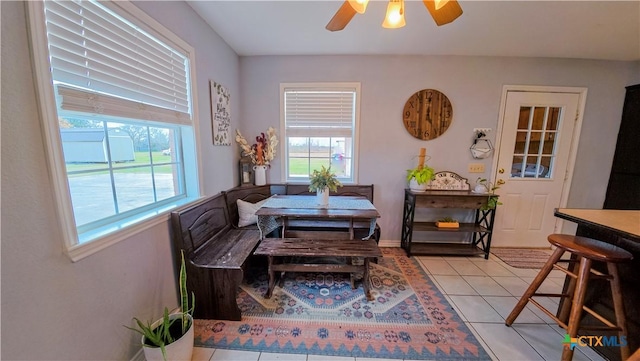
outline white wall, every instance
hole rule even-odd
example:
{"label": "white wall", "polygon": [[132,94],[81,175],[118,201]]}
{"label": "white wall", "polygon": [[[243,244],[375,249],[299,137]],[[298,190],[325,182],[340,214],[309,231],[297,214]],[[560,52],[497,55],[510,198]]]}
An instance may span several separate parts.
{"label": "white wall", "polygon": [[[2,257],[1,262],[2,286],[1,359],[10,360],[128,360],[140,349],[140,338],[121,325],[131,325],[131,317],[136,316],[144,320],[159,317],[165,304],[171,308],[177,306],[169,223],[163,223],[73,264],[64,254],[48,175],[28,44],[25,3],[2,1],[1,5],[2,87]],[[234,186],[236,147],[212,147],[208,82],[210,78],[228,86],[232,94],[233,112],[238,113],[239,60],[235,53],[184,2],[141,2],[136,4],[196,48],[197,60],[198,107],[201,125],[200,142],[205,180],[204,194],[212,194]]]}
{"label": "white wall", "polygon": [[[450,170],[468,178],[472,184],[479,175],[489,176],[492,158],[484,159],[486,174],[468,174],[467,163],[479,161],[472,158],[468,149],[473,138],[472,129],[478,127],[489,127],[495,130],[487,135],[494,142],[503,85],[537,85],[587,87],[588,93],[580,144],[572,187],[568,205],[572,207],[601,207],[604,200],[622,109],[625,87],[638,81],[639,63],[556,59],[442,56],[266,56],[262,57],[241,57],[240,80],[241,97],[244,101],[241,115],[246,134],[254,134],[270,125],[279,126],[279,82],[361,81],[360,160],[358,183],[375,185],[375,203],[381,214],[382,239],[397,241],[400,237],[405,170],[417,164],[416,156],[420,147],[425,147],[431,159],[428,164],[437,170]],[[423,142],[413,137],[405,130],[401,116],[404,103],[414,92],[426,88],[438,89],[446,95],[453,105],[453,121],[449,129],[438,139]],[[281,153],[272,165],[269,176],[272,183],[281,182]]]}

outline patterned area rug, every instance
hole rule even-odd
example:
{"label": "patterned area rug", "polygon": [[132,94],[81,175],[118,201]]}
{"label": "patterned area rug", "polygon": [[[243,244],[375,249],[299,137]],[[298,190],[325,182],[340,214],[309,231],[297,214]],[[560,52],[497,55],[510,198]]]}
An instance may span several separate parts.
{"label": "patterned area rug", "polygon": [[283,353],[298,353],[358,357],[371,357],[401,359],[474,360],[491,360],[488,355],[422,269],[415,259],[406,257],[405,252],[397,248],[382,248],[384,257],[372,266],[370,277],[374,301],[366,301],[361,284],[355,291],[350,288],[349,275],[313,273],[286,273],[282,287],[276,286],[272,298],[266,301],[262,296],[267,288],[266,272],[247,272],[248,276],[253,276],[242,285],[238,300],[243,313],[242,321],[195,320],[195,346],[202,347]]}
{"label": "patterned area rug", "polygon": [[541,269],[544,264],[548,259],[551,254],[549,250],[517,248],[491,248],[491,253],[493,254],[507,264],[515,268],[534,269]]}

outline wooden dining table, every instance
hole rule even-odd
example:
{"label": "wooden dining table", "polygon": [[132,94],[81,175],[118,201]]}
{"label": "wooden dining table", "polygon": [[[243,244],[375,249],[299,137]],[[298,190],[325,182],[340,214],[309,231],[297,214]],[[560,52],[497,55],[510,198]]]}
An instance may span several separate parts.
{"label": "wooden dining table", "polygon": [[[311,238],[321,232],[322,238],[354,239],[354,222],[368,222],[369,232],[365,239],[370,238],[375,229],[376,222],[380,215],[375,207],[367,198],[346,196],[330,197],[328,206],[317,205],[316,196],[298,195],[275,195],[268,199],[255,213],[258,217],[258,225],[263,234],[267,234],[277,227],[282,227],[283,237]],[[347,233],[334,230],[338,227],[323,227],[323,222],[337,222],[341,222]],[[303,231],[290,230],[290,226],[295,223],[299,225],[306,225],[307,230]]]}
{"label": "wooden dining table", "polygon": [[[592,238],[618,246],[632,253],[634,258],[631,262],[618,265],[628,330],[628,341],[631,353],[640,347],[640,292],[640,210],[586,209],[559,208],[555,210],[554,215],[559,218],[573,222],[577,224],[576,235]],[[615,320],[608,282],[593,281],[589,283],[585,301],[585,305],[611,319]],[[599,345],[592,348],[609,360],[620,360],[619,347]],[[587,325],[600,325],[599,321],[595,320],[585,312],[581,323]],[[584,335],[602,336],[602,332],[584,330]],[[603,272],[606,268],[602,265],[596,265],[593,267]]]}

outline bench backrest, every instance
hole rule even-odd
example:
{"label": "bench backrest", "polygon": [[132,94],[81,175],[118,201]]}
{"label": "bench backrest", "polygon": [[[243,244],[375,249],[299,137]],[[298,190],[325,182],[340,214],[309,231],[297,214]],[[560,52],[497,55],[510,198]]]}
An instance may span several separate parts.
{"label": "bench backrest", "polygon": [[266,185],[262,186],[248,186],[236,187],[224,192],[225,200],[232,226],[236,229],[238,225],[239,215],[237,204],[238,199],[251,203],[255,203],[270,197],[272,193],[270,185]]}
{"label": "bench backrest", "polygon": [[181,209],[171,212],[172,232],[174,247],[178,255],[180,249],[183,249],[187,255],[191,255],[199,250],[202,246],[222,232],[226,232],[230,227],[229,217],[226,206],[224,195],[221,193],[214,196],[210,197]]}
{"label": "bench backrest", "polygon": [[[337,192],[331,192],[331,195],[346,196],[358,196],[366,198],[373,203],[373,197],[374,193],[373,184],[369,185],[346,185],[338,188]],[[315,195],[315,193],[309,192],[308,185],[298,184],[287,184],[287,195]]]}

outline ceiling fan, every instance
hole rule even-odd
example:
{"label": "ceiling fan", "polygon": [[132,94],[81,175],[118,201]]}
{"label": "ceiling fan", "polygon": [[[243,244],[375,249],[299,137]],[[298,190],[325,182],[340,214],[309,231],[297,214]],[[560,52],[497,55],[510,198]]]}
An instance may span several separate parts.
{"label": "ceiling fan", "polygon": [[[460,16],[463,12],[457,0],[422,0],[425,6],[438,26],[444,25],[453,21]],[[369,0],[345,0],[341,6],[326,26],[326,29],[330,31],[342,31],[355,15],[357,13],[364,13]],[[404,16],[404,0],[390,0],[385,18],[382,26],[388,28],[398,28],[405,25]]]}

